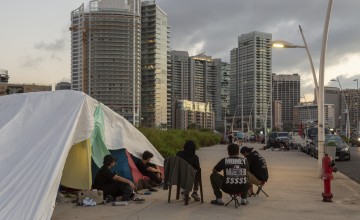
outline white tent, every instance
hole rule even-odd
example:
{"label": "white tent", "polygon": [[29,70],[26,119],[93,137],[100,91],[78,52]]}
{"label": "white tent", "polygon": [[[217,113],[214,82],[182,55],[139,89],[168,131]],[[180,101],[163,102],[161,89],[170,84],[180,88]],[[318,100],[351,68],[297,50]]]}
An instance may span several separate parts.
{"label": "white tent", "polygon": [[57,192],[63,173],[64,166],[70,150],[74,145],[90,139],[94,131],[94,117],[95,111],[100,105],[103,113],[104,139],[106,147],[110,150],[126,148],[129,153],[139,157],[145,149],[154,153],[153,163],[163,166],[163,158],[147,139],[133,125],[110,109],[82,92],[63,90],[63,91],[17,94],[0,97],[0,180],[0,219],[50,219],[54,208]]}

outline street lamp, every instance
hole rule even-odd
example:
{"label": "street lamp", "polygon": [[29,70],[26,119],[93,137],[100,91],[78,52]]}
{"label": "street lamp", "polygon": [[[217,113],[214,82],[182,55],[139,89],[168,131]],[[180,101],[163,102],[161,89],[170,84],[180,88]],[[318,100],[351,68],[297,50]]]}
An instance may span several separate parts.
{"label": "street lamp", "polygon": [[295,45],[291,43],[284,41],[276,40],[278,41],[273,41],[269,44],[273,47],[276,48],[305,48],[307,53],[310,64],[311,69],[312,71],[315,88],[315,95],[318,101],[318,88],[319,88],[318,84],[315,70],[312,58],[310,52],[308,48],[307,43],[304,36],[303,31],[300,25],[299,24],[299,28],[304,44],[304,46],[299,45]]}
{"label": "street lamp", "polygon": [[359,134],[359,127],[358,112],[359,105],[358,100],[359,100],[357,94],[358,96],[358,88],[359,90],[358,83],[358,79],[356,79],[352,80],[357,82],[357,91],[356,92],[357,96],[356,94],[357,99],[356,97],[357,103],[356,101],[357,105],[356,106],[357,110],[356,117],[357,127],[357,131]]}
{"label": "street lamp", "polygon": [[331,79],[331,81],[337,81],[339,85],[340,89],[340,90],[343,94],[345,105],[346,111],[345,113],[347,114],[346,121],[346,126],[345,124],[346,130],[346,137],[349,138],[350,136],[350,131],[349,116],[349,111],[345,95],[343,92],[343,90],[340,82],[337,76],[336,79]]}
{"label": "street lamp", "polygon": [[[329,0],[326,14],[324,27],[323,32],[322,45],[321,50],[319,70],[319,82],[317,87],[316,73],[313,67],[313,63],[310,55],[308,52],[308,56],[311,64],[313,75],[317,99],[318,109],[318,176],[321,177],[322,169],[322,159],[324,155],[325,129],[324,128],[325,117],[324,110],[324,80],[325,64],[327,44],[330,18],[333,2],[333,0]],[[301,34],[302,30],[300,26],[299,26]],[[305,49],[308,46],[305,44]],[[295,48],[293,46],[288,48]],[[303,34],[302,36],[304,41]],[[298,47],[301,48],[303,47]]]}

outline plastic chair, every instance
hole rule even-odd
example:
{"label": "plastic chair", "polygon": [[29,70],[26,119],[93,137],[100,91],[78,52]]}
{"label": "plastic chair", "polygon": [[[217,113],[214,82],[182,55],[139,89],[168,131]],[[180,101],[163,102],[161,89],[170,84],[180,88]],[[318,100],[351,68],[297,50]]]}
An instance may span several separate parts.
{"label": "plastic chair", "polygon": [[[172,185],[177,185],[176,194],[176,200],[179,200],[180,194],[180,188],[183,188],[185,193],[184,192],[185,200],[185,205],[188,205],[189,201],[189,194],[192,189],[194,182],[196,173],[195,169],[184,160],[179,157],[173,156],[165,159],[164,164],[165,171],[164,172],[164,190],[168,189],[168,203],[170,203],[171,193],[172,189]],[[203,204],[203,193],[202,186],[201,173],[200,171],[199,180],[199,185],[200,189],[201,201]]]}

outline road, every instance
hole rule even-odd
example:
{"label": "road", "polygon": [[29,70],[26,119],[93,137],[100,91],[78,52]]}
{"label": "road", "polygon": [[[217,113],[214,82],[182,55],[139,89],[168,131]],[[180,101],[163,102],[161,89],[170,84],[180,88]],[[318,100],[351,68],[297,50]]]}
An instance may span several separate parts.
{"label": "road", "polygon": [[350,151],[351,157],[350,161],[336,161],[336,166],[340,172],[347,176],[353,180],[360,184],[360,171],[359,173],[360,167],[360,147],[350,147]]}

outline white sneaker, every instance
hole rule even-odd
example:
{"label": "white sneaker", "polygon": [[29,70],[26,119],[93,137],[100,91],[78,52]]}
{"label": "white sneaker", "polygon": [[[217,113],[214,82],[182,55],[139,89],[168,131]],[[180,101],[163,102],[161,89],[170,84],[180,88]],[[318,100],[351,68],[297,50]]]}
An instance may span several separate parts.
{"label": "white sneaker", "polygon": [[247,199],[241,199],[241,205],[247,205],[249,202]]}

